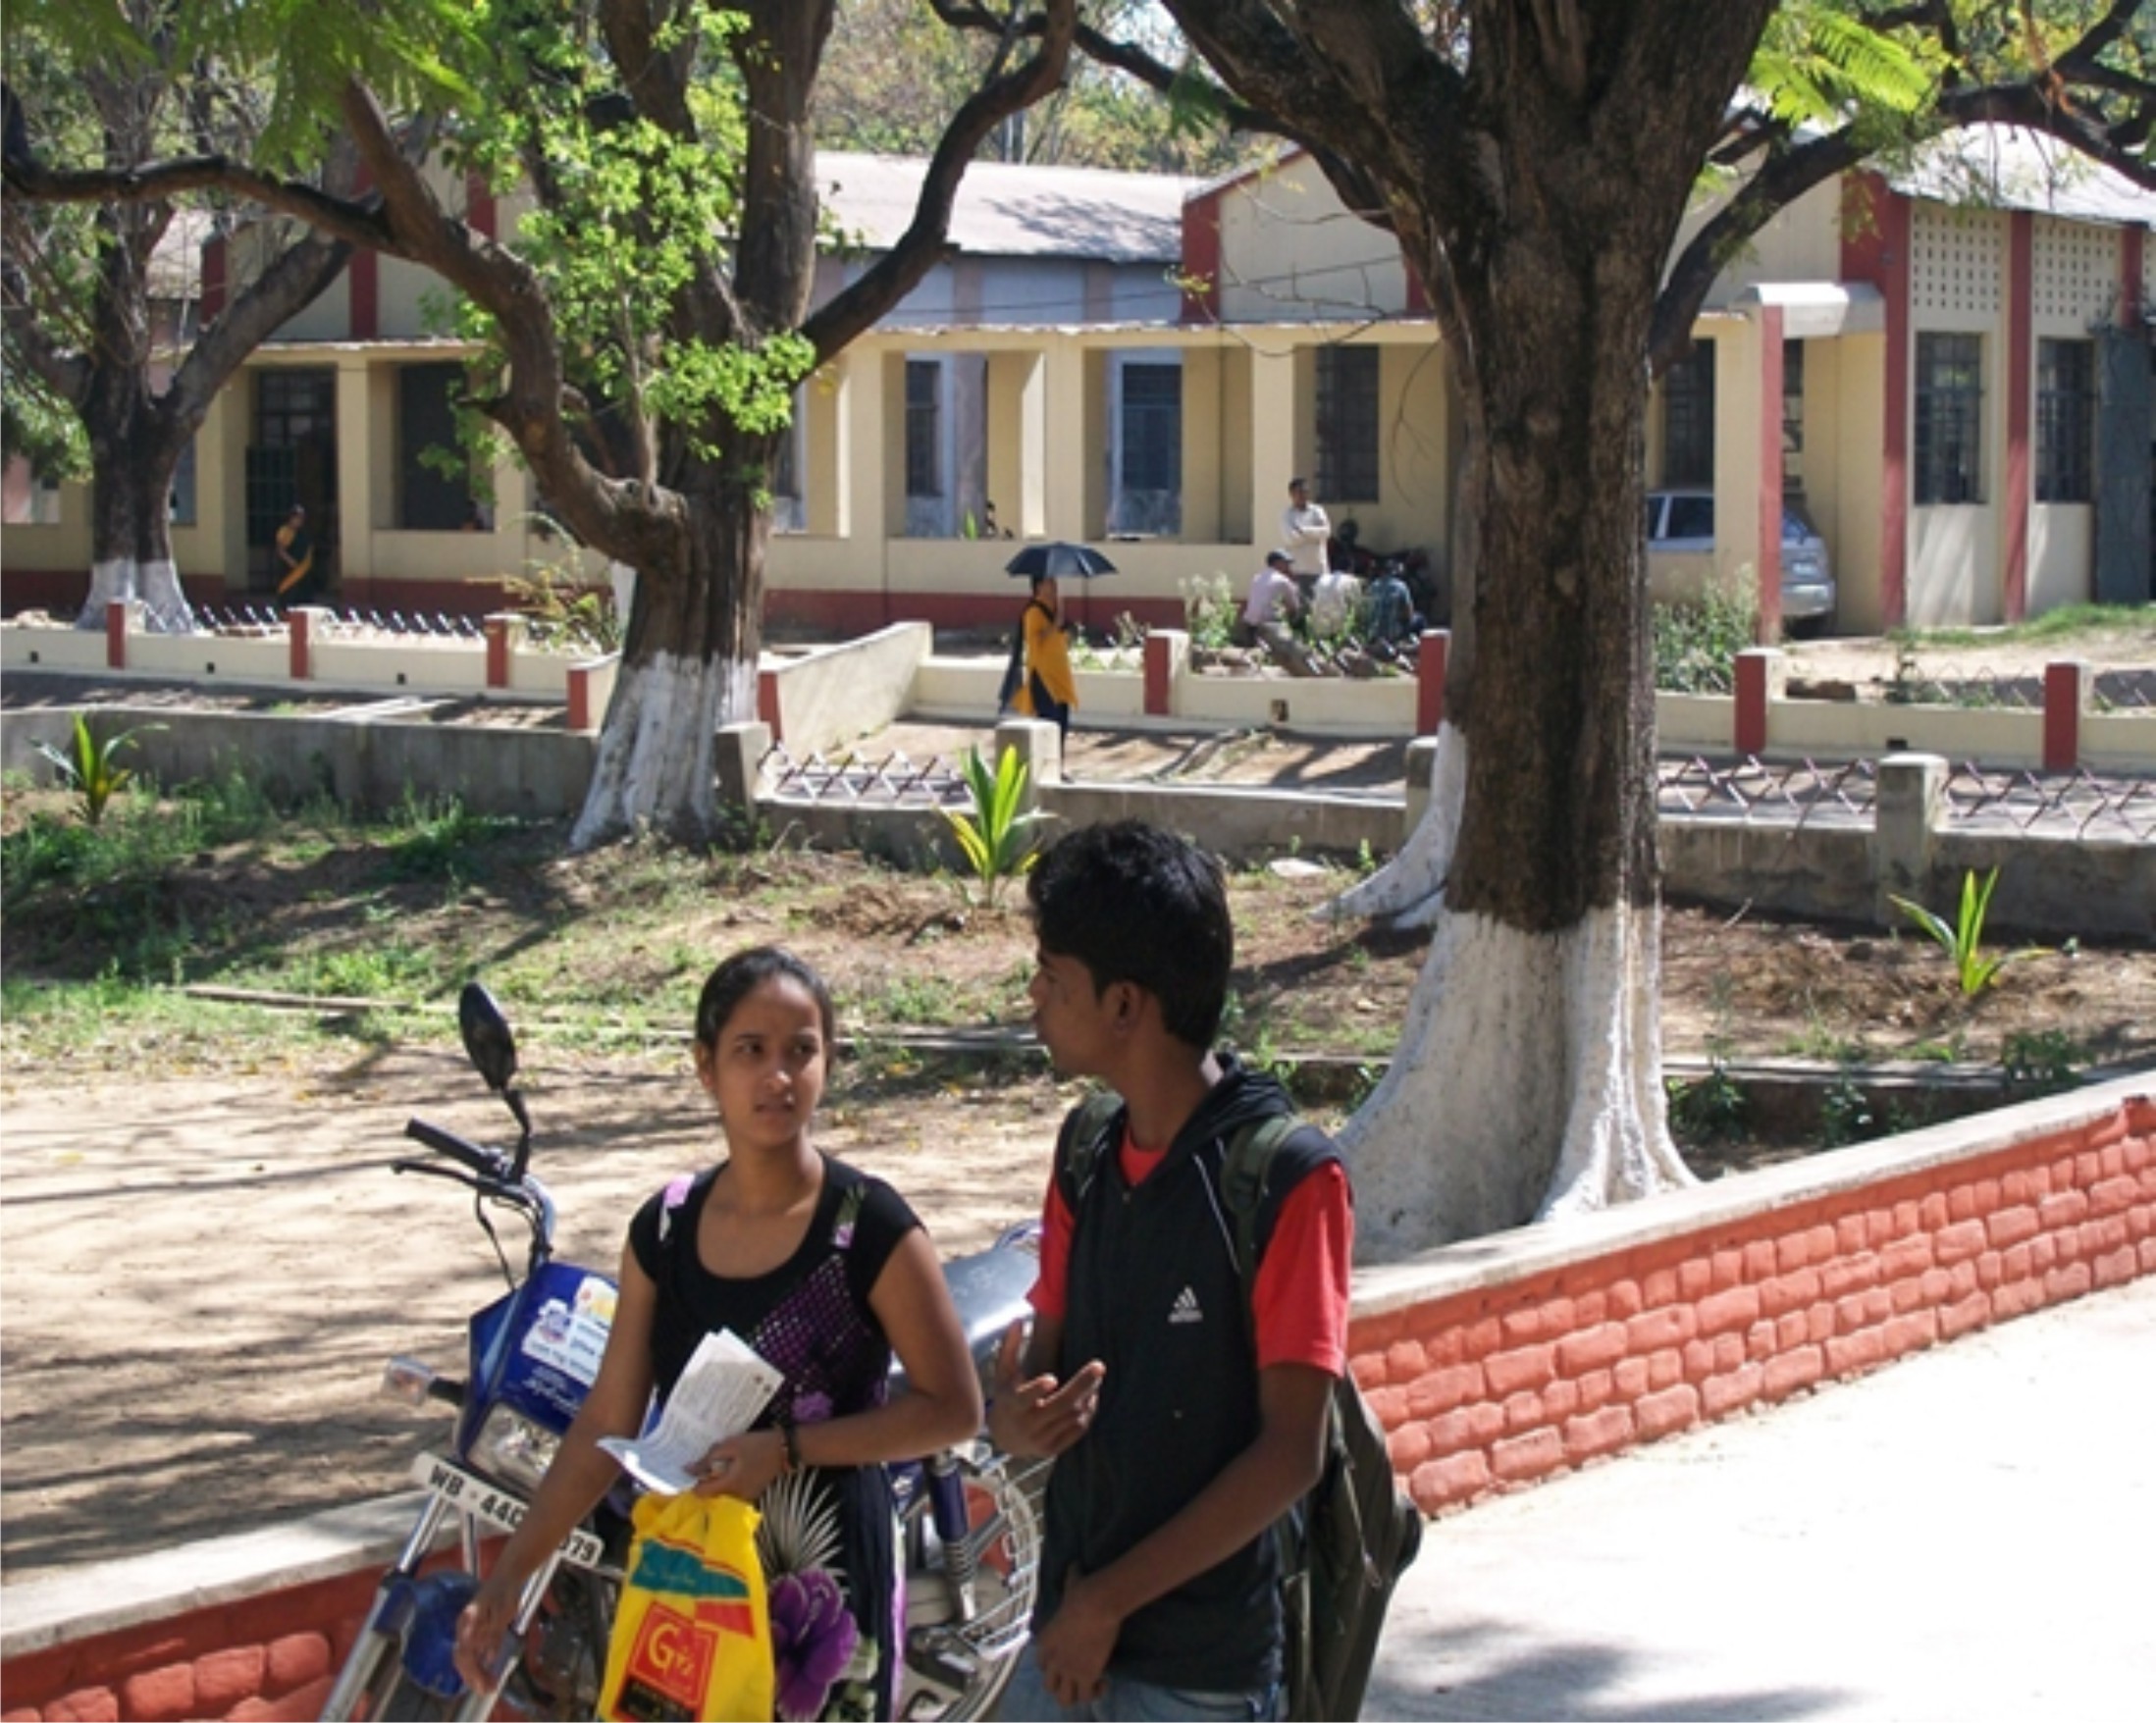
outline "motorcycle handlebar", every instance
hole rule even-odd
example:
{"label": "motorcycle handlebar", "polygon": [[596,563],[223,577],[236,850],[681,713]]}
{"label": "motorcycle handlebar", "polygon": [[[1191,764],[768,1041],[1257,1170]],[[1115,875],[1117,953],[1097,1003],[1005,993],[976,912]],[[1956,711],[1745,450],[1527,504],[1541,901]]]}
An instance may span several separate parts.
{"label": "motorcycle handlebar", "polygon": [[496,1182],[508,1182],[509,1169],[505,1160],[497,1152],[472,1143],[435,1125],[415,1118],[408,1121],[405,1130],[406,1136],[457,1162],[484,1178]]}

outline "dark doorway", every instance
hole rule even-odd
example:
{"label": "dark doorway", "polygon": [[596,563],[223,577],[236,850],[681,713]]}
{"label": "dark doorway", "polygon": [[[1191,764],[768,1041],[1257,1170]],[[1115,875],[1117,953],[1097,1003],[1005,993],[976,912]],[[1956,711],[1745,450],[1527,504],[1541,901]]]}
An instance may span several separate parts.
{"label": "dark doorway", "polygon": [[305,507],[314,545],[316,575],[309,584],[316,595],[334,589],[339,575],[335,369],[261,369],[254,374],[255,403],[253,435],[246,458],[246,504],[247,585],[249,592],[270,593],[277,583],[276,534],[295,502]]}

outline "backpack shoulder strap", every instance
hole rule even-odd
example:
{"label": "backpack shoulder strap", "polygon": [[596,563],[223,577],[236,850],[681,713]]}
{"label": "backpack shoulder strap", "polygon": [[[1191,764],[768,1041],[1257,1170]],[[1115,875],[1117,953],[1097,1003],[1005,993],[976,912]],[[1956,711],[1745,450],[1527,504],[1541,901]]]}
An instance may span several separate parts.
{"label": "backpack shoulder strap", "polygon": [[1067,1115],[1058,1139],[1055,1158],[1055,1176],[1065,1203],[1073,1215],[1077,1215],[1086,1193],[1115,1145],[1116,1125],[1124,1114],[1124,1104],[1116,1093],[1105,1091],[1089,1096]]}
{"label": "backpack shoulder strap", "polygon": [[1222,1188],[1235,1228],[1236,1264],[1246,1305],[1252,1308],[1259,1258],[1258,1220],[1269,1193],[1278,1150],[1303,1123],[1294,1114],[1285,1114],[1246,1123],[1232,1137],[1223,1162]]}

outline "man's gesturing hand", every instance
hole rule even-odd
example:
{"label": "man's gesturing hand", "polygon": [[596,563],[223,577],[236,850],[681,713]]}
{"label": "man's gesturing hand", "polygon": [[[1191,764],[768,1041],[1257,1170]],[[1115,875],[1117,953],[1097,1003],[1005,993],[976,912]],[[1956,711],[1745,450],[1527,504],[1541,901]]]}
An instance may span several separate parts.
{"label": "man's gesturing hand", "polygon": [[1020,1381],[1023,1325],[1014,1324],[1004,1336],[998,1355],[994,1393],[988,1420],[991,1438],[1002,1451],[1023,1457],[1054,1457],[1085,1435],[1094,1415],[1106,1367],[1097,1360],[1084,1364],[1064,1384],[1050,1373]]}

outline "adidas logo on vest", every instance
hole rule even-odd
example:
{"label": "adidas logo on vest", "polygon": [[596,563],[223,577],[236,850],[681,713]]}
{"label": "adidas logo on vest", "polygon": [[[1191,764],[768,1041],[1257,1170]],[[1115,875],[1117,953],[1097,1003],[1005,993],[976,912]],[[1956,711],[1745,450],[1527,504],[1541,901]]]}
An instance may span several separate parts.
{"label": "adidas logo on vest", "polygon": [[1174,1301],[1169,1320],[1171,1326],[1202,1323],[1204,1317],[1193,1290],[1187,1284]]}

